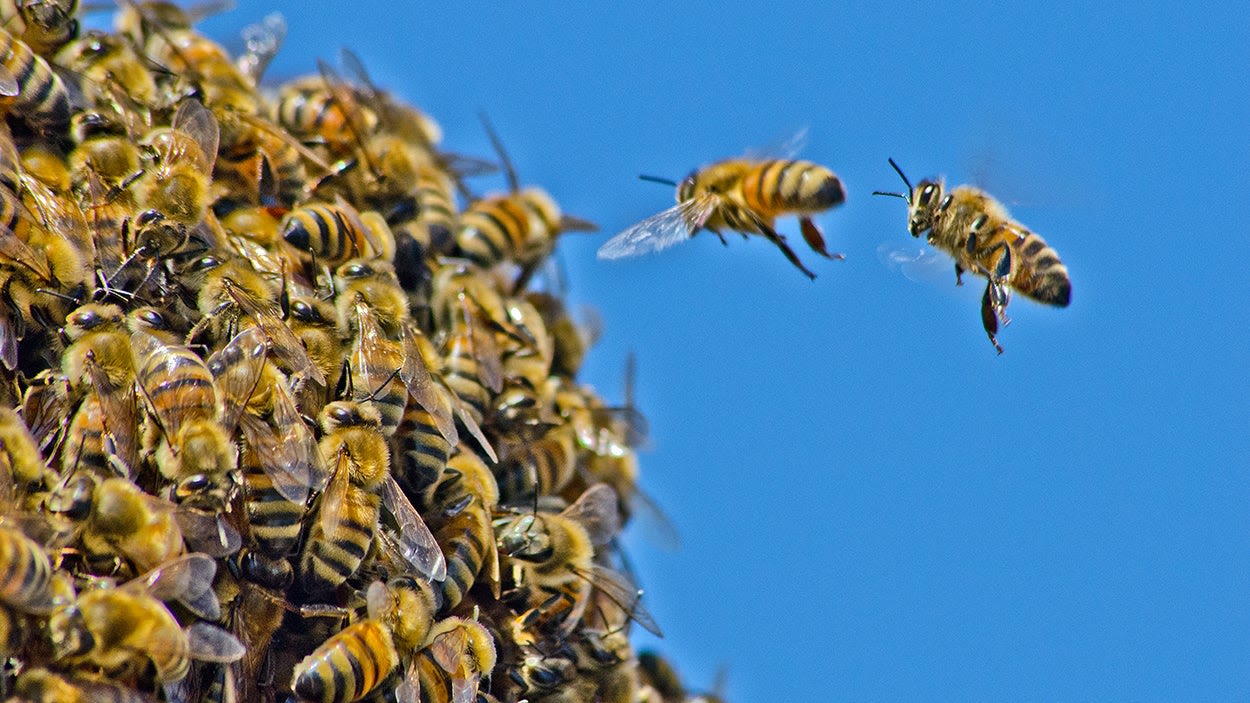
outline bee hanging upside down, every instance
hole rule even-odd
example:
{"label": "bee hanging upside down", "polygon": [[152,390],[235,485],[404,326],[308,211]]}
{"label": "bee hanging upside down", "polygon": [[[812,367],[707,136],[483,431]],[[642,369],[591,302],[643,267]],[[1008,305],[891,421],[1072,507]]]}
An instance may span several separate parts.
{"label": "bee hanging upside down", "polygon": [[711,230],[724,242],[723,229],[762,235],[781,249],[789,261],[811,279],[816,275],[805,267],[773,225],[777,217],[791,214],[798,215],[804,239],[813,250],[827,258],[844,258],[842,254],[830,254],[826,248],[822,232],[810,217],[845,202],[845,190],[839,178],[829,169],[809,161],[787,160],[729,159],[694,171],[679,184],[647,176],[642,178],[677,186],[677,205],[635,224],[612,238],[598,250],[600,259],[617,259],[660,251],[693,236],[701,229]]}
{"label": "bee hanging upside down", "polygon": [[1061,307],[1070,305],[1071,285],[1066,267],[1045,240],[1011,218],[1003,205],[982,190],[964,184],[946,191],[941,180],[924,180],[914,187],[891,158],[889,162],[908,188],[907,194],[877,191],[873,194],[902,198],[909,204],[908,227],[914,238],[925,234],[929,244],[954,258],[957,286],[962,284],[961,275],[968,270],[987,278],[987,286],[982,299],[981,316],[985,331],[999,354],[1004,352],[996,337],[1000,321],[1005,326],[1009,321],[1005,313],[1012,289],[1045,304]]}

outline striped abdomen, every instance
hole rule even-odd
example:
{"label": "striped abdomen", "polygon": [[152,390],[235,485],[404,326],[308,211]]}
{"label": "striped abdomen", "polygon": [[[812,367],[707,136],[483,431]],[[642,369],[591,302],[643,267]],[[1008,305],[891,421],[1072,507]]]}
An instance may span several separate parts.
{"label": "striped abdomen", "polygon": [[401,422],[408,400],[408,387],[398,373],[405,363],[400,343],[379,338],[366,353],[359,343],[353,345],[355,349],[351,357],[349,367],[352,392],[351,399],[364,405],[374,407],[381,416],[381,431],[386,438],[393,436]]}
{"label": "striped abdomen", "polygon": [[395,436],[396,442],[394,469],[396,479],[409,495],[419,495],[438,480],[445,469],[452,447],[438,429],[432,416],[416,402],[409,402]]}
{"label": "striped abdomen", "polygon": [[447,567],[447,578],[441,583],[442,599],[441,612],[448,612],[458,605],[472,586],[490,553],[494,538],[490,517],[477,496],[473,496],[470,504],[433,530],[436,539],[445,556]]}
{"label": "striped abdomen", "polygon": [[415,196],[420,209],[415,222],[426,237],[423,246],[428,250],[431,246],[442,247],[443,243],[449,241],[457,226],[457,213],[451,181],[443,172],[433,166],[423,165],[418,168]]}
{"label": "striped abdomen", "polygon": [[299,249],[311,252],[319,262],[334,267],[356,257],[374,258],[379,253],[370,241],[359,215],[337,204],[313,203],[296,208],[287,215],[282,225],[282,235],[285,240]]}
{"label": "striped abdomen", "polygon": [[112,474],[105,445],[105,414],[98,396],[94,391],[86,395],[72,418],[61,454],[61,463],[62,473],[67,476],[76,471],[85,471],[103,478]]}
{"label": "striped abdomen", "polygon": [[[484,375],[489,376],[491,372],[483,367],[483,360],[479,356],[479,349],[484,345],[475,339],[474,332],[459,325],[460,329],[448,338],[444,361],[443,378],[447,385],[468,408],[475,421],[480,425],[487,411],[491,407],[493,394]],[[483,349],[482,354],[489,353]]]}
{"label": "striped abdomen", "polygon": [[215,420],[216,394],[211,373],[200,358],[184,346],[165,346],[160,353],[154,353],[141,360],[137,378],[151,404],[163,422],[169,417],[173,423],[165,423],[163,428],[171,440],[177,436],[179,427],[193,419]]}
{"label": "striped abdomen", "polygon": [[519,198],[506,196],[483,199],[472,203],[460,216],[460,226],[456,233],[456,244],[459,255],[485,267],[489,267],[507,258],[514,258],[521,253],[530,237],[531,223],[531,213]]}
{"label": "striped abdomen", "polygon": [[337,526],[333,534],[327,534],[322,527],[324,520],[318,519],[312,523],[300,563],[300,576],[305,589],[309,594],[320,594],[338,587],[358,569],[368,550],[374,536],[379,516],[380,496],[349,484],[337,514]]}
{"label": "striped abdomen", "polygon": [[384,680],[399,663],[391,633],[385,626],[372,619],[367,619],[349,626],[329,638],[295,667],[292,679],[292,690],[301,700],[318,703],[349,703],[360,699]]}
{"label": "striped abdomen", "polygon": [[743,197],[749,207],[758,213],[771,216],[794,212],[807,213],[822,211],[845,201],[845,192],[841,182],[831,170],[812,162],[792,160],[773,160],[758,164],[744,175],[741,187]]}
{"label": "striped abdomen", "polygon": [[533,496],[536,492],[540,495],[557,495],[572,477],[576,468],[573,429],[571,424],[563,423],[552,428],[536,441],[516,444],[501,462],[498,477],[501,498],[505,502]]}
{"label": "striped abdomen", "polygon": [[0,602],[22,611],[43,610],[50,605],[50,586],[52,575],[52,566],[46,552],[40,545],[13,528],[0,525]]}
{"label": "striped abdomen", "polygon": [[1014,289],[1037,301],[1056,306],[1065,307],[1071,302],[1071,284],[1066,267],[1060,260],[1056,251],[1052,248],[1039,235],[1027,230],[1025,236],[1015,244],[1017,268],[1012,278],[1011,284]]}
{"label": "striped abdomen", "polygon": [[250,445],[245,444],[240,457],[240,464],[246,489],[246,512],[257,551],[273,559],[281,559],[291,554],[298,540],[301,529],[301,522],[305,512],[304,506],[286,499],[275,487],[272,479],[262,466],[260,457]]}
{"label": "striped abdomen", "polygon": [[0,63],[16,80],[18,91],[16,95],[0,98],[0,105],[4,105],[5,112],[22,118],[33,131],[43,134],[59,134],[68,129],[70,118],[69,94],[60,77],[54,73],[46,61],[32,52],[26,45],[7,31],[0,29]]}

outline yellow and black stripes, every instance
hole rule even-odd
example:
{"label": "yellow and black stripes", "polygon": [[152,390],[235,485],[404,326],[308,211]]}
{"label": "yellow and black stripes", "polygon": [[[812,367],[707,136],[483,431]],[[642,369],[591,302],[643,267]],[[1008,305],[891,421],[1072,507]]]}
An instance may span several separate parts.
{"label": "yellow and black stripes", "polygon": [[25,611],[47,607],[53,569],[47,553],[40,545],[13,528],[0,525],[0,575],[0,603]]}
{"label": "yellow and black stripes", "polygon": [[323,643],[310,655],[299,664],[293,673],[292,688],[300,700],[312,703],[348,703],[359,700],[386,678],[397,666],[399,661],[390,630],[377,621],[367,619],[348,626]]}
{"label": "yellow and black stripes", "polygon": [[32,52],[30,48],[7,31],[0,29],[0,64],[16,81],[16,93],[5,95],[0,101],[6,113],[15,115],[24,120],[31,130],[40,134],[61,134],[68,128],[70,120],[69,94],[63,82],[44,59]]}

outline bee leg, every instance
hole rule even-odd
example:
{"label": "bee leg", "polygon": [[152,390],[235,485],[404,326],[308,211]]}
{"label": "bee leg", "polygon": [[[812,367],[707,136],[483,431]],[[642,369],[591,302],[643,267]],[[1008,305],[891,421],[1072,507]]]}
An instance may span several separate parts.
{"label": "bee leg", "polygon": [[707,228],[711,231],[719,238],[722,244],[727,247],[727,241],[724,236],[723,233],[718,230],[711,228]]}
{"label": "bee leg", "polygon": [[964,274],[965,269],[957,263],[954,265],[955,270],[956,280],[956,286],[963,286],[962,277],[963,272]]}
{"label": "bee leg", "polygon": [[845,256],[841,253],[829,253],[824,242],[823,234],[817,225],[808,217],[800,217],[799,219],[802,234],[809,247],[824,257],[832,259],[844,260]]}
{"label": "bee leg", "polygon": [[998,296],[993,292],[995,285],[991,280],[988,284],[982,297],[981,314],[983,326],[990,340],[998,354],[1003,354],[1003,349],[996,339],[998,328],[998,310],[993,300]]}
{"label": "bee leg", "polygon": [[816,277],[814,273],[805,267],[792,249],[791,249],[782,236],[770,227],[761,225],[762,234],[780,248],[790,262],[798,268],[813,281]]}

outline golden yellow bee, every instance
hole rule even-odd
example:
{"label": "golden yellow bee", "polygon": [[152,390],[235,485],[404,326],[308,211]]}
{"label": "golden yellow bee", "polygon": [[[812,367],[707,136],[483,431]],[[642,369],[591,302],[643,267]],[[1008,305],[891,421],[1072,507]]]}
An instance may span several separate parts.
{"label": "golden yellow bee", "polygon": [[385,584],[375,581],[368,590],[368,617],[348,626],[328,639],[296,666],[292,676],[292,690],[301,700],[318,703],[349,703],[360,700],[376,688],[406,661],[411,663],[417,652],[426,643],[433,621],[435,596],[426,583],[409,578],[400,578]]}
{"label": "golden yellow bee", "polygon": [[429,644],[418,653],[416,666],[422,700],[431,703],[455,703],[476,700],[481,678],[489,675],[494,668],[497,657],[494,639],[490,632],[476,621],[457,617],[448,617],[435,624],[429,635]]}
{"label": "golden yellow bee", "polygon": [[827,250],[822,232],[812,219],[814,215],[841,204],[845,199],[845,191],[840,179],[828,168],[808,161],[781,159],[729,159],[695,170],[679,184],[650,177],[645,178],[676,186],[677,205],[627,228],[602,245],[598,251],[599,259],[616,259],[657,252],[692,237],[701,229],[710,230],[725,242],[722,230],[761,235],[780,248],[790,262],[811,279],[816,275],[805,267],[774,226],[777,216],[798,215],[803,238],[814,251],[827,258],[843,258],[841,254],[832,254]]}
{"label": "golden yellow bee", "polygon": [[204,218],[211,199],[211,174],[216,159],[220,136],[218,123],[212,113],[196,100],[187,99],[180,104],[169,127],[156,128],[143,141],[151,150],[154,161],[136,183],[140,207],[159,211],[164,217],[188,228],[198,225]]}
{"label": "golden yellow bee", "polygon": [[78,9],[78,0],[4,0],[0,5],[0,23],[12,32],[20,32],[20,39],[41,56],[50,57],[63,45],[76,37],[79,25],[75,15]]}
{"label": "golden yellow bee", "polygon": [[69,93],[60,76],[53,71],[45,59],[35,53],[21,40],[6,30],[0,29],[0,112],[19,118],[34,132],[41,135],[62,134],[68,125],[70,117]]}
{"label": "golden yellow bee", "polygon": [[483,123],[503,163],[509,189],[508,193],[491,195],[473,201],[461,212],[455,238],[457,255],[488,268],[506,260],[516,262],[522,269],[512,285],[513,292],[522,290],[539,265],[554,250],[557,236],[565,232],[596,231],[595,223],[563,213],[557,203],[546,191],[536,187],[521,188],[514,168],[493,129],[483,116]]}
{"label": "golden yellow bee", "polygon": [[122,680],[134,682],[150,665],[159,684],[179,681],[188,674],[191,660],[226,662],[238,659],[243,653],[241,644],[229,633],[205,622],[196,622],[185,632],[163,601],[175,600],[205,617],[220,617],[219,603],[210,586],[217,564],[204,554],[187,554],[119,587],[97,587],[81,592],[73,602],[59,606],[52,613],[48,625],[55,660],[63,665],[100,669]]}
{"label": "golden yellow bee", "polygon": [[429,488],[425,503],[431,516],[431,528],[446,557],[447,576],[441,584],[441,612],[449,612],[461,602],[484,569],[491,587],[497,589],[499,581],[499,565],[497,548],[492,527],[492,514],[498,502],[499,492],[494,476],[484,462],[471,452],[463,451],[450,458],[439,482]]}
{"label": "golden yellow bee", "polygon": [[309,252],[318,263],[336,267],[353,258],[394,258],[394,236],[384,222],[374,218],[366,219],[352,206],[340,197],[335,203],[306,203],[288,213],[282,222],[281,229],[283,238],[298,250]]}
{"label": "golden yellow bee", "polygon": [[1012,219],[1004,206],[987,193],[975,187],[962,185],[946,191],[942,180],[923,180],[914,187],[891,158],[889,162],[908,188],[907,193],[877,191],[873,194],[902,198],[908,203],[908,228],[913,237],[925,235],[929,244],[951,256],[955,261],[956,284],[960,286],[962,273],[969,272],[985,277],[987,284],[982,300],[981,313],[984,329],[998,353],[1003,351],[997,340],[998,325],[1008,323],[1005,311],[1013,289],[1034,300],[1057,307],[1066,307],[1071,301],[1071,285],[1067,269],[1054,250],[1039,236]]}
{"label": "golden yellow bee", "polygon": [[[599,591],[629,618],[655,634],[660,635],[659,627],[640,602],[640,592],[620,574],[595,562],[597,548],[606,545],[619,530],[620,519],[616,493],[605,484],[595,484],[586,490],[575,502],[559,513],[536,512],[501,518],[496,521],[496,535],[501,555],[512,560],[513,578],[520,586],[531,588],[529,602],[533,607],[523,618],[527,625],[533,622],[552,622],[562,636],[573,632],[586,614],[595,590]],[[553,606],[563,601],[566,607],[557,611]]]}

